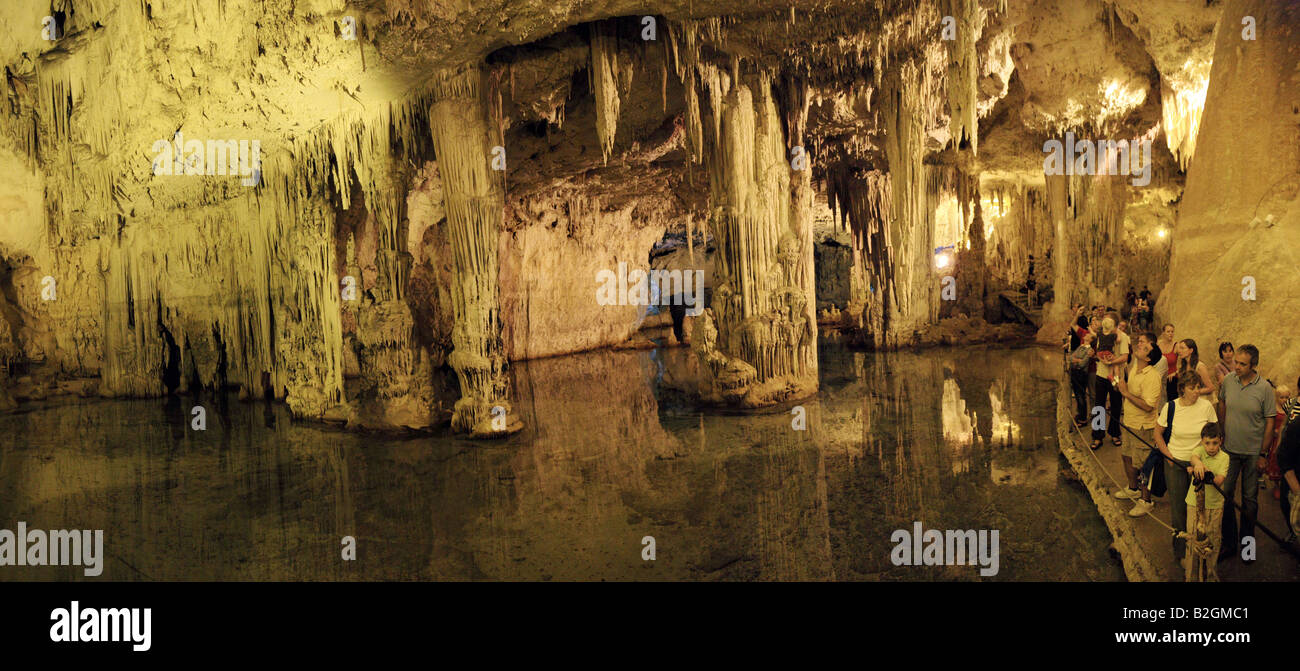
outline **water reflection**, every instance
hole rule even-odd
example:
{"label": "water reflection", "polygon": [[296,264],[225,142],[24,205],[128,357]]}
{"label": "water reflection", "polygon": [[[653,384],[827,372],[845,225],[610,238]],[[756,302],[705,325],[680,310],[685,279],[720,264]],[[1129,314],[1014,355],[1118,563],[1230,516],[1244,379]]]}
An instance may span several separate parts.
{"label": "water reflection", "polygon": [[[689,349],[595,353],[520,363],[513,368],[514,405],[527,429],[503,442],[473,442],[445,434],[420,437],[353,433],[291,421],[281,406],[207,398],[208,431],[190,431],[191,401],[97,401],[75,406],[45,406],[0,418],[0,528],[104,528],[107,555],[103,579],[500,579],[887,580],[977,579],[976,567],[896,567],[889,562],[890,533],[921,519],[927,528],[1001,529],[1001,579],[1121,579],[1121,570],[1106,554],[1109,537],[1084,494],[1061,481],[1055,447],[1053,359],[1041,351],[988,348],[869,355],[826,343],[821,349],[822,393],[801,405],[808,428],[794,431],[795,407],[735,416],[696,407],[681,393],[697,370]],[[0,567],[0,579],[82,579],[76,568]],[[357,538],[357,562],[341,561],[341,537]],[[646,535],[655,538],[656,560],[641,559]]]}

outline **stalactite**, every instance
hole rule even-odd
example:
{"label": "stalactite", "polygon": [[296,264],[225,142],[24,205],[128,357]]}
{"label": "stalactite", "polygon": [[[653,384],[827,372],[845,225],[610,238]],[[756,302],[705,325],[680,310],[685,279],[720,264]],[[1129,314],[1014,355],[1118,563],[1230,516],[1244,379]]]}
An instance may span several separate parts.
{"label": "stalactite", "polygon": [[714,213],[712,228],[717,244],[714,304],[698,324],[692,346],[712,375],[710,396],[750,406],[765,405],[809,393],[816,387],[815,350],[809,355],[816,332],[815,320],[808,308],[815,301],[805,264],[805,234],[791,220],[792,209],[790,175],[781,123],[771,92],[771,79],[761,72],[750,85],[733,81],[736,65],[730,75],[712,67],[703,68],[715,119],[708,164]]}
{"label": "stalactite", "polygon": [[[784,94],[783,107],[786,112],[785,123],[787,143],[783,147],[792,164],[797,158],[803,161],[790,177],[790,225],[794,241],[786,244],[797,244],[803,257],[789,283],[806,294],[804,316],[808,323],[816,325],[816,283],[814,258],[813,215],[812,159],[804,145],[811,99],[806,80],[798,75],[784,78],[782,90]],[[806,358],[795,369],[811,370],[816,368],[817,354],[817,340],[813,337],[808,346],[797,354]]]}
{"label": "stalactite", "polygon": [[[456,403],[452,421],[453,430],[479,435],[496,435],[521,426],[510,412],[506,390],[506,362],[502,351],[498,280],[498,238],[504,212],[503,194],[491,169],[485,106],[481,98],[481,73],[475,66],[437,73],[433,95],[430,124],[442,180],[450,246],[453,252],[453,274],[452,297],[456,321],[452,335],[454,350],[448,360],[459,376],[462,398]],[[501,429],[501,422],[492,422],[498,417],[504,418],[507,429]]]}
{"label": "stalactite", "polygon": [[1165,134],[1167,146],[1178,162],[1181,169],[1186,172],[1189,163],[1195,152],[1196,142],[1208,87],[1209,80],[1207,74],[1188,83],[1180,83],[1173,85],[1162,79],[1162,127]]}
{"label": "stalactite", "polygon": [[620,68],[617,33],[613,21],[596,22],[591,25],[590,50],[590,68],[591,88],[596,99],[597,132],[600,142],[604,160],[607,164],[612,151],[618,124],[620,107],[620,95],[619,90]]}
{"label": "stalactite", "polygon": [[895,290],[890,296],[897,302],[890,311],[898,317],[891,320],[888,340],[904,342],[937,318],[936,286],[932,279],[933,231],[931,227],[927,170],[922,161],[925,151],[925,113],[935,92],[930,70],[924,59],[910,59],[889,71],[884,83],[885,154],[890,170],[893,213],[890,238],[894,251]]}
{"label": "stalactite", "polygon": [[698,60],[697,31],[694,24],[689,22],[684,25],[669,23],[668,38],[669,50],[671,54],[672,66],[682,84],[685,96],[685,127],[688,151],[692,162],[697,164],[703,162],[704,138],[700,102],[697,90],[697,79],[696,68]]}
{"label": "stalactite", "polygon": [[885,344],[884,336],[889,327],[890,315],[887,309],[895,300],[893,249],[890,242],[891,205],[892,201],[890,175],[880,171],[864,172],[840,168],[827,176],[828,201],[839,217],[851,231],[855,273],[861,275],[861,285],[851,285],[850,314],[855,316],[859,335],[871,338],[871,344],[878,347]]}
{"label": "stalactite", "polygon": [[687,241],[689,258],[692,265],[695,263],[694,246],[693,242],[694,240],[694,218],[692,214],[688,214],[686,218]]}
{"label": "stalactite", "polygon": [[978,99],[977,80],[981,69],[975,46],[982,32],[984,15],[977,0],[942,0],[942,12],[956,20],[956,39],[945,41],[948,51],[947,90],[951,137],[954,146],[959,146],[963,138],[969,141],[972,154],[978,155],[978,120],[976,103]]}
{"label": "stalactite", "polygon": [[[190,344],[203,360],[186,362],[206,387],[235,383],[256,394],[266,391],[286,400],[296,416],[320,417],[343,401],[340,305],[330,246],[333,228],[332,211],[324,202],[289,197],[259,200],[249,195],[189,213],[180,233],[176,221],[136,221],[129,234],[101,247],[100,269],[104,278],[104,354],[101,391],[112,396],[136,396],[161,394],[166,351],[161,329],[165,329],[178,345]],[[225,379],[217,378],[217,358],[225,356]],[[238,228],[229,227],[230,221],[249,222]]]}

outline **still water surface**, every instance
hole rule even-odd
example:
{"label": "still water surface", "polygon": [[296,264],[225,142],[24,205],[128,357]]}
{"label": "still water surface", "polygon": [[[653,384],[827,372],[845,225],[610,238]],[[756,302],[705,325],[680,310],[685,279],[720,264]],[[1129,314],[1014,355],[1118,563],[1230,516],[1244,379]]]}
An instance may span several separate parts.
{"label": "still water surface", "polygon": [[[998,529],[1000,545],[999,573],[990,580],[1122,580],[1122,568],[1106,551],[1111,539],[1085,492],[1062,475],[1054,428],[1059,358],[1044,350],[983,347],[927,350],[921,353],[865,353],[822,342],[820,395],[802,403],[808,428],[796,432],[790,406],[759,414],[726,414],[696,407],[678,391],[695,366],[689,349],[599,352],[514,364],[514,404],[527,428],[503,442],[473,442],[442,432],[417,436],[354,432],[291,420],[284,406],[207,398],[208,430],[190,431],[190,399],[62,401],[28,405],[18,414],[0,416],[0,528],[104,529],[107,559],[100,580],[669,580],[981,580],[976,566],[932,567],[894,566],[891,533],[920,521],[926,529]],[[4,567],[0,580],[84,580],[80,567]],[[341,560],[342,537],[356,537],[357,561]],[[654,537],[655,561],[643,561],[643,538]]]}

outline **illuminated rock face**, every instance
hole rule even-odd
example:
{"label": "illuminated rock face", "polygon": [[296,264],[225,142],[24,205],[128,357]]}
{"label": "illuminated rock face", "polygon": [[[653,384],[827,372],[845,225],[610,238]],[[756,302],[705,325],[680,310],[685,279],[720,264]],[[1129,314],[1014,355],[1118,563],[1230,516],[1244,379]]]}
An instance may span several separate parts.
{"label": "illuminated rock face", "polygon": [[811,394],[816,388],[816,334],[814,280],[811,265],[811,202],[806,198],[792,200],[790,171],[780,124],[771,92],[771,82],[763,76],[750,84],[731,81],[727,74],[712,72],[719,84],[712,102],[721,115],[709,165],[714,201],[719,206],[713,225],[719,245],[713,302],[705,319],[696,322],[693,346],[710,373],[701,392],[707,399],[741,403],[749,407],[766,405]]}
{"label": "illuminated rock face", "polygon": [[[1168,316],[1182,337],[1196,338],[1202,353],[1216,351],[1218,341],[1255,344],[1261,352],[1260,369],[1276,383],[1294,385],[1300,358],[1291,326],[1300,307],[1297,291],[1297,262],[1300,258],[1300,140],[1296,128],[1300,85],[1295,74],[1300,66],[1300,46],[1296,39],[1300,13],[1293,4],[1265,2],[1231,2],[1225,8],[1214,51],[1214,60],[1195,157],[1188,171],[1186,192],[1179,210],[1168,284]],[[1286,30],[1257,32],[1255,40],[1243,40],[1243,18],[1249,16],[1258,25],[1288,26]]]}
{"label": "illuminated rock face", "polygon": [[[824,198],[851,247],[845,281],[848,303],[840,314],[853,342],[884,349],[954,340],[954,328],[996,316],[999,292],[1024,288],[1033,254],[1037,284],[1056,293],[1044,307],[1041,338],[1055,343],[1072,301],[1120,306],[1130,285],[1158,292],[1157,318],[1204,342],[1254,340],[1282,370],[1297,363],[1267,316],[1293,313],[1294,163],[1293,11],[1280,1],[1206,4],[1171,0],[958,0],[894,1],[826,0],[810,10],[783,0],[662,0],[635,8],[625,2],[370,2],[364,14],[341,0],[283,3],[231,0],[214,6],[77,3],[57,31],[44,31],[41,7],[19,2],[0,7],[5,104],[0,115],[0,360],[30,371],[37,387],[80,376],[107,397],[146,396],[227,388],[285,401],[296,416],[378,427],[430,428],[444,424],[480,437],[513,432],[507,363],[622,345],[641,338],[645,305],[600,305],[595,278],[604,270],[653,268],[665,239],[686,240],[709,264],[707,311],[688,325],[705,400],[753,407],[809,395],[817,389],[813,204]],[[1082,140],[1149,140],[1149,177],[1047,174],[1044,146],[1068,133]],[[1258,301],[1240,300],[1250,276]],[[1249,15],[1258,39],[1243,37]]]}
{"label": "illuminated rock face", "polygon": [[481,436],[498,435],[520,427],[517,419],[511,417],[506,394],[505,358],[502,350],[498,282],[498,238],[503,212],[503,196],[492,166],[493,154],[504,162],[504,151],[494,150],[489,143],[486,111],[482,105],[481,73],[477,66],[438,74],[430,117],[448,221],[447,232],[453,258],[452,299],[456,321],[452,334],[453,350],[448,360],[458,375],[462,395],[452,415],[453,429]]}

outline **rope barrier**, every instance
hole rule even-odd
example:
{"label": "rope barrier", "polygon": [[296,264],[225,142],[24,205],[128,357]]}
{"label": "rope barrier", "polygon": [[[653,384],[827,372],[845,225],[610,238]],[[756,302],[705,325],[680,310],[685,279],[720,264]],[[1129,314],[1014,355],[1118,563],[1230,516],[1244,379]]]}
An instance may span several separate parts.
{"label": "rope barrier", "polygon": [[[1134,432],[1128,427],[1120,423],[1121,427],[1131,435],[1157,453],[1164,460],[1181,468],[1176,462],[1153,445]],[[1283,548],[1294,554],[1294,550],[1280,537],[1256,519],[1254,526],[1262,530]],[[1234,496],[1230,496],[1225,492],[1212,480],[1204,480],[1205,484],[1212,485],[1237,511],[1244,508]]]}
{"label": "rope barrier", "polygon": [[[1255,526],[1260,529],[1283,549],[1298,557],[1300,554],[1282,538],[1256,519]],[[1121,422],[1117,422],[1122,428],[1136,439],[1158,454],[1165,461],[1174,465],[1179,468],[1185,468],[1172,459]],[[1240,510],[1244,508],[1234,496],[1230,496],[1225,492],[1211,479],[1207,479],[1202,482],[1213,487],[1233,506],[1234,510]],[[1193,535],[1184,530],[1180,532],[1176,530],[1169,524],[1154,515],[1150,510],[1145,513],[1178,536],[1185,538],[1190,542],[1195,542]],[[1096,456],[1095,451],[1089,444],[1086,451],[1091,454],[1097,464],[1117,488],[1128,488],[1127,484],[1122,485],[1113,477]],[[1088,443],[1077,423],[1072,421],[1071,424],[1081,439]],[[1095,403],[1096,399],[1091,398],[1092,389],[1086,387],[1085,394]],[[1066,360],[1066,369],[1067,377],[1069,372],[1067,355]],[[1070,393],[1076,393],[1072,386]],[[1300,492],[1294,492],[1293,495],[1300,495]]]}
{"label": "rope barrier", "polygon": [[[1150,517],[1170,531],[1173,537],[1182,538],[1188,543],[1189,557],[1194,556],[1198,559],[1192,565],[1199,582],[1204,582],[1210,573],[1211,561],[1217,562],[1217,557],[1211,558],[1211,549],[1208,538],[1201,538],[1196,534],[1185,530],[1179,531],[1153,514],[1151,510],[1147,510],[1144,514]],[[1091,454],[1097,465],[1118,489],[1121,486],[1096,455],[1095,451],[1090,447],[1082,450]],[[1084,438],[1080,427],[1076,423],[1071,422],[1080,438]],[[1212,480],[1202,480],[1216,487]],[[1181,564],[1184,559],[1176,558]],[[1204,497],[1198,497],[1202,504]],[[1142,439],[1134,434],[1135,438]]]}
{"label": "rope barrier", "polygon": [[[1096,455],[1095,450],[1088,448],[1083,450],[1090,454],[1099,467],[1117,488],[1127,488],[1127,484],[1122,486],[1105,467]],[[1172,526],[1153,514],[1149,509],[1145,514],[1153,519],[1168,529],[1176,535],[1181,533]],[[1081,438],[1083,437],[1080,427],[1072,422],[1072,425]],[[1180,534],[1187,538],[1186,530]]]}

